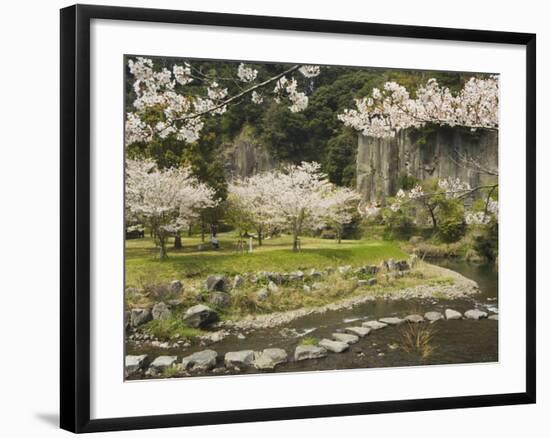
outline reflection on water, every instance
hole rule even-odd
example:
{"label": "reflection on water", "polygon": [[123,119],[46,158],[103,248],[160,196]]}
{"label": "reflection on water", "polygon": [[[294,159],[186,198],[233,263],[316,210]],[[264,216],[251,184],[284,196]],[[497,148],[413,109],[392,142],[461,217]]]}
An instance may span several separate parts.
{"label": "reflection on water", "polygon": [[[482,292],[474,297],[449,301],[439,299],[379,300],[362,304],[349,309],[309,315],[294,321],[285,327],[253,331],[245,334],[245,340],[232,335],[208,347],[217,351],[221,360],[226,352],[246,349],[259,350],[270,347],[284,348],[290,356],[305,334],[319,339],[331,337],[335,330],[348,326],[359,325],[364,321],[389,316],[404,316],[414,313],[422,314],[433,310],[443,312],[447,307],[462,312],[474,308],[498,313],[498,274],[493,265],[473,265],[459,260],[430,260],[430,262],[456,271],[478,283]],[[327,358],[283,364],[277,367],[277,372],[324,370],[460,363],[491,362],[498,361],[498,321],[484,319],[477,321],[467,320],[439,321],[431,326],[434,331],[433,340],[434,352],[425,360],[418,355],[407,353],[400,347],[403,327],[390,327],[374,332],[350,347],[347,352],[340,354],[329,354]],[[136,347],[128,343],[128,354],[149,354],[153,357],[163,354],[172,354],[181,357],[206,348],[197,346],[185,350]],[[258,372],[252,369],[240,372]]]}

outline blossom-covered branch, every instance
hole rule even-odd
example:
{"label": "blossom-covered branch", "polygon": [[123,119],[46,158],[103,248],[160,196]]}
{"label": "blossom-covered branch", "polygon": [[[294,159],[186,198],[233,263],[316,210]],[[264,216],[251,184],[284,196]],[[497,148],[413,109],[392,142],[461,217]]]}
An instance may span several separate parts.
{"label": "blossom-covered branch", "polygon": [[497,130],[499,125],[498,120],[499,84],[497,76],[492,76],[487,79],[470,78],[461,91],[454,96],[448,88],[439,85],[436,79],[431,79],[417,90],[415,99],[411,98],[406,88],[394,82],[386,82],[382,90],[374,88],[370,96],[360,99],[356,99],[356,109],[345,109],[338,117],[344,124],[360,131],[363,135],[381,138],[393,137],[400,130],[413,127],[421,127],[428,123],[451,126],[462,126],[472,130],[481,129]]}
{"label": "blossom-covered branch", "polygon": [[[288,99],[290,110],[294,112],[302,111],[307,107],[308,99],[305,93],[298,91],[296,79],[290,76],[298,70],[305,78],[313,78],[321,72],[318,66],[295,65],[276,75],[260,80],[258,70],[241,63],[237,66],[235,78],[215,78],[205,75],[196,76],[195,69],[191,64],[174,65],[171,70],[164,68],[156,70],[151,59],[139,57],[128,61],[129,72],[134,78],[133,88],[136,97],[133,103],[134,111],[128,113],[126,118],[125,139],[127,145],[139,142],[148,142],[157,137],[163,139],[173,135],[177,140],[191,143],[197,140],[204,125],[204,117],[223,114],[229,105],[237,102],[250,94],[252,103],[259,104],[265,101],[261,91],[271,84],[276,83],[273,93],[275,100]],[[219,84],[228,79],[237,84],[245,85],[244,89],[229,97],[228,88]],[[197,82],[200,87],[195,86]]]}

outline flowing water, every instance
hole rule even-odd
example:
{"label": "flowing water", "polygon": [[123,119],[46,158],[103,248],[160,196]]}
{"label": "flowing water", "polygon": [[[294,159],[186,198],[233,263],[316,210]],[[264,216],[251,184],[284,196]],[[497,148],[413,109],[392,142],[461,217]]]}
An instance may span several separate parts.
{"label": "flowing water", "polygon": [[[429,262],[458,272],[479,284],[481,292],[471,298],[451,300],[437,299],[379,300],[362,304],[352,308],[311,315],[297,319],[284,327],[258,330],[245,333],[246,339],[239,339],[235,334],[207,347],[194,346],[187,349],[164,349],[135,345],[130,342],[127,346],[128,354],[147,354],[152,358],[159,355],[176,355],[180,358],[194,352],[208,348],[216,350],[221,364],[225,352],[243,350],[260,350],[271,347],[284,348],[291,357],[295,348],[306,335],[317,339],[330,338],[336,330],[355,325],[360,326],[362,322],[390,316],[404,317],[412,313],[423,314],[428,311],[444,312],[447,307],[462,312],[475,308],[498,314],[498,273],[492,265],[474,265],[461,261],[444,259]],[[440,364],[498,362],[498,320],[444,320],[428,325],[433,334],[430,343],[432,351],[426,358],[415,352],[406,352],[403,348],[403,333],[409,325],[391,326],[371,333],[354,344],[344,353],[336,354],[329,353],[328,357],[297,362],[291,361],[277,366],[276,372],[324,370]],[[254,369],[242,369],[239,373],[259,372]]]}

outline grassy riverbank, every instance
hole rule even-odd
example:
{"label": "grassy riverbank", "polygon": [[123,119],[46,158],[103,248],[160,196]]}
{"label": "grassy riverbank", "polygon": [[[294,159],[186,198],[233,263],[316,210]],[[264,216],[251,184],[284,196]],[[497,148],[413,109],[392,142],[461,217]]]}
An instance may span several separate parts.
{"label": "grassy riverbank", "polygon": [[306,270],[312,268],[321,269],[331,266],[376,264],[389,258],[406,259],[408,255],[391,241],[373,240],[344,240],[339,244],[332,240],[306,237],[302,238],[302,250],[297,253],[292,251],[291,237],[285,235],[272,239],[266,239],[260,248],[255,244],[253,253],[241,253],[236,251],[236,236],[232,233],[220,233],[218,237],[220,241],[220,249],[198,250],[198,246],[202,244],[200,237],[183,238],[184,247],[179,250],[169,249],[169,257],[162,262],[158,260],[158,252],[150,238],[126,240],[126,286],[141,287],[145,284],[165,282],[177,279],[183,280],[206,276],[210,274],[226,274],[231,275],[264,271],[287,272],[297,270]]}
{"label": "grassy riverbank", "polygon": [[[421,263],[405,275],[389,274],[384,270],[375,275],[356,272],[354,268],[367,265],[377,265],[382,261],[392,258],[398,260],[408,259],[408,255],[393,242],[378,240],[366,240],[344,241],[339,244],[331,240],[308,238],[302,239],[302,251],[298,253],[292,252],[290,237],[286,236],[266,240],[262,247],[255,247],[253,253],[241,253],[234,250],[235,237],[230,234],[220,234],[221,249],[199,250],[200,238],[184,239],[184,249],[171,251],[167,260],[159,261],[152,241],[147,238],[127,241],[126,256],[127,290],[125,296],[127,308],[149,308],[161,301],[169,303],[172,311],[170,319],[150,321],[141,329],[160,340],[192,339],[205,333],[185,326],[181,318],[188,308],[201,302],[207,303],[216,310],[222,320],[237,320],[252,315],[263,315],[300,309],[308,309],[368,295],[372,297],[421,285],[443,289],[455,281],[427,264]],[[224,274],[230,279],[238,273],[246,278],[239,287],[231,291],[230,305],[221,307],[211,304],[211,293],[204,288],[205,278],[211,274]],[[298,270],[305,272],[303,279],[284,282],[264,297],[259,297],[259,291],[267,287],[268,281],[264,278],[252,279],[253,274],[263,271],[283,273]],[[173,280],[180,280],[184,286],[182,291],[174,294],[167,292],[166,285]],[[369,285],[359,280],[375,279],[375,284]],[[350,266],[349,270],[342,272],[337,267]],[[313,268],[319,275],[308,275]]]}

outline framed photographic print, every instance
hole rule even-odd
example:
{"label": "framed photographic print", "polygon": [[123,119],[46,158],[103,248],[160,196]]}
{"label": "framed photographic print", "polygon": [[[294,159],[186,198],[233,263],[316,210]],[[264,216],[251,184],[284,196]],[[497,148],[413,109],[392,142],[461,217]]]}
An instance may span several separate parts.
{"label": "framed photographic print", "polygon": [[161,10],[78,5],[61,9],[61,427],[74,432],[86,432],[535,403],[535,34]]}

